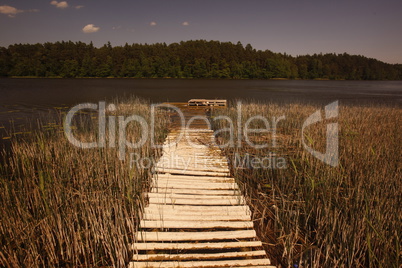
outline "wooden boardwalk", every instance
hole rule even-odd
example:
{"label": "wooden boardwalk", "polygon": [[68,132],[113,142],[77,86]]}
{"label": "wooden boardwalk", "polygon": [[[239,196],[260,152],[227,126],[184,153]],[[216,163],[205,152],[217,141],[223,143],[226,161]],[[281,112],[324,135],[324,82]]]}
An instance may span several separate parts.
{"label": "wooden boardwalk", "polygon": [[[129,268],[156,267],[164,268],[178,267],[272,267],[262,247],[262,243],[257,239],[251,219],[251,212],[239,190],[234,178],[230,177],[227,161],[215,143],[212,130],[192,128],[180,128],[172,131],[167,137],[163,154],[157,165],[157,173],[153,178],[153,184],[151,192],[147,193],[149,204],[145,209],[137,236],[137,242],[133,244],[134,255]],[[177,144],[170,146],[181,133],[185,134]]]}

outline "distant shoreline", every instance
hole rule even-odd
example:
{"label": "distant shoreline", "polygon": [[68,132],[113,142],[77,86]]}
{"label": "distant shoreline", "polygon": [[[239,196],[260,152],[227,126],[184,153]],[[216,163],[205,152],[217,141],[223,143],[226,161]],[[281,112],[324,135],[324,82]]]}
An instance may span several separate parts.
{"label": "distant shoreline", "polygon": [[293,56],[283,53],[275,53],[269,50],[256,50],[250,45],[243,46],[240,42],[236,44],[229,42],[197,40],[182,42],[168,45],[164,44],[136,44],[114,47],[109,44],[99,48],[95,47],[91,44],[68,42],[60,42],[41,44],[16,44],[7,48],[1,48],[0,61],[0,77],[53,77],[74,78],[89,77],[166,78],[170,77],[190,79],[194,78],[211,79],[268,79],[339,80],[402,80],[402,65],[387,63],[360,55],[340,54],[333,53]]}
{"label": "distant shoreline", "polygon": [[296,78],[292,79],[288,78],[271,78],[267,79],[257,78],[187,78],[159,77],[154,78],[150,77],[76,77],[72,78],[58,77],[46,77],[24,76],[11,76],[9,77],[0,77],[0,79],[124,79],[147,80],[145,79],[154,80],[164,80],[164,79],[168,80],[172,79],[173,80],[255,80],[270,81],[268,80],[277,81],[334,81],[402,81],[402,80],[376,80],[370,79],[372,80],[340,79],[319,78],[311,79],[306,79]]}

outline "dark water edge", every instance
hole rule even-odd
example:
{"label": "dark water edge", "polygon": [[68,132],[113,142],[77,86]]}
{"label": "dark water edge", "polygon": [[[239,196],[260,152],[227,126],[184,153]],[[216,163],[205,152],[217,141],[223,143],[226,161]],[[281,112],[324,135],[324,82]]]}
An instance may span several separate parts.
{"label": "dark water edge", "polygon": [[402,104],[402,81],[327,81],[305,80],[230,80],[196,79],[121,79],[117,78],[109,79],[96,78],[82,79],[29,79],[8,78],[0,80],[0,109],[5,105],[19,104],[23,106],[42,107],[50,107],[60,105],[72,105],[84,102],[96,102],[102,100],[110,100],[118,97],[122,98],[134,95],[147,99],[153,102],[176,101],[186,101],[191,98],[252,99],[263,101],[295,101],[313,103],[318,103],[330,100],[337,99],[353,104],[368,102],[391,104],[396,103]]}
{"label": "dark water edge", "polygon": [[39,121],[45,121],[52,120],[57,111],[66,110],[80,103],[105,101],[110,102],[117,99],[124,100],[133,96],[141,97],[153,103],[169,101],[174,102],[185,102],[192,98],[219,98],[231,100],[283,103],[302,103],[324,105],[339,100],[340,105],[380,105],[402,107],[402,81],[326,81],[304,80],[220,80],[198,79],[121,79],[117,78],[109,79],[91,78],[87,79],[15,78],[0,79],[0,144],[8,143],[3,138],[27,129],[36,128]]}

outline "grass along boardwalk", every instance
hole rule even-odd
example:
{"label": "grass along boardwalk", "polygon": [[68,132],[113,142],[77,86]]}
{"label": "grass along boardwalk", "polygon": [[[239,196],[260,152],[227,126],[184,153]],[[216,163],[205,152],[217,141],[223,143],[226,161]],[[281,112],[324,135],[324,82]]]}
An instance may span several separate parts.
{"label": "grass along boardwalk", "polygon": [[[147,195],[149,202],[144,211],[140,226],[140,230],[136,235],[137,242],[133,244],[134,255],[129,268],[157,267],[273,267],[254,231],[250,209],[246,204],[237,184],[230,175],[227,162],[215,142],[212,130],[205,128],[206,124],[195,124],[190,128],[173,128],[166,140],[163,155],[157,165],[157,171],[152,180],[152,189]],[[206,112],[201,109],[184,109],[186,119]],[[184,134],[182,138],[174,145],[180,134]]]}

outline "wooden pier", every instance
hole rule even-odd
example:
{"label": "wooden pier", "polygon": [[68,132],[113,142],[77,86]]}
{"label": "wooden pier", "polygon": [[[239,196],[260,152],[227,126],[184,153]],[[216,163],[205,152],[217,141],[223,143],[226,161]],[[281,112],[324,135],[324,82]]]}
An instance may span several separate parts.
{"label": "wooden pier", "polygon": [[227,100],[211,99],[192,99],[188,101],[188,106],[209,106],[213,106],[226,107],[227,105]]}
{"label": "wooden pier", "polygon": [[[152,180],[152,189],[147,195],[150,204],[145,208],[140,225],[141,229],[137,234],[137,242],[132,245],[134,252],[133,258],[129,265],[130,268],[157,267],[165,268],[176,267],[255,267],[273,267],[256,235],[251,218],[250,208],[246,204],[237,184],[230,174],[226,159],[215,142],[212,130],[198,127],[172,129],[166,140],[163,155],[157,165],[157,171]],[[186,110],[186,118],[192,117],[197,111]],[[182,133],[182,139],[173,144]]]}

